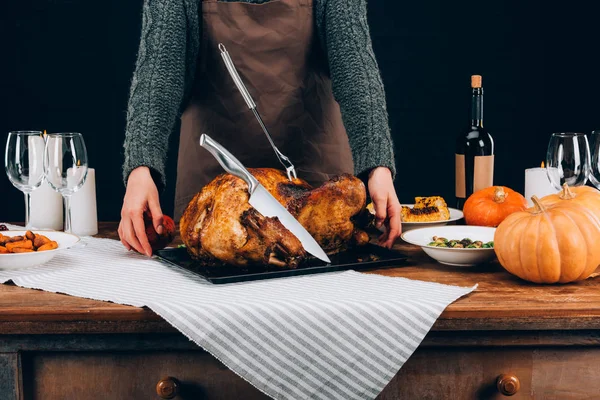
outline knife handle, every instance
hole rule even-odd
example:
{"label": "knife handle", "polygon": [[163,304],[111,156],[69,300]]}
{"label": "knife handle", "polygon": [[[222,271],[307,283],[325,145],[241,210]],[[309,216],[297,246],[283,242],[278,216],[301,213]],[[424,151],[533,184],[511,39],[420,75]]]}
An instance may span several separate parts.
{"label": "knife handle", "polygon": [[259,183],[242,164],[238,159],[237,159],[221,145],[205,134],[202,134],[200,138],[200,145],[209,151],[226,171],[244,180],[247,184],[249,188],[249,192],[251,195],[259,184]]}
{"label": "knife handle", "polygon": [[250,109],[255,109],[256,105],[245,86],[238,73],[228,52],[223,44],[219,43],[218,47],[220,51],[226,67],[230,74],[235,84],[242,95],[247,104]]}

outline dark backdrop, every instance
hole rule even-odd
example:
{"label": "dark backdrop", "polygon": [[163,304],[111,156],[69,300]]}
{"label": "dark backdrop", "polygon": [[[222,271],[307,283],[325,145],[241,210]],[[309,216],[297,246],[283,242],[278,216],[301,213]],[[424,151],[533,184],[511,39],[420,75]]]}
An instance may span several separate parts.
{"label": "dark backdrop", "polygon": [[[600,128],[598,27],[593,2],[569,1],[555,8],[540,0],[474,1],[423,0],[419,1],[373,0],[369,4],[369,17],[375,52],[379,62],[386,90],[391,127],[397,150],[398,177],[396,182],[401,202],[411,202],[413,196],[439,194],[453,199],[453,149],[455,136],[465,128],[469,118],[470,74],[482,74],[485,90],[485,123],[495,139],[497,152],[495,182],[523,191],[525,168],[538,165],[544,159],[549,133],[556,131],[589,131]],[[96,168],[99,219],[118,220],[124,189],[121,178],[122,148],[128,92],[139,38],[142,0],[3,0],[0,5],[0,141],[2,151],[8,131],[23,129],[58,131],[79,131],[85,134],[91,166]],[[24,212],[22,196],[1,172],[0,177],[0,220],[22,220]],[[168,168],[168,186],[161,199],[164,211],[170,214],[173,204],[177,138],[174,134],[171,141]]]}

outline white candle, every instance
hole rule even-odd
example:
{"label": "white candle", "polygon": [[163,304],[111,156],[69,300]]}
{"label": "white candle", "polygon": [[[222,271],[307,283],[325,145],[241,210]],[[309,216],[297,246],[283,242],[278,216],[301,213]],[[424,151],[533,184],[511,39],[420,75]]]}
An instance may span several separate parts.
{"label": "white candle", "polygon": [[[78,191],[82,190],[85,183],[86,176],[89,169],[87,166],[73,166],[75,167],[68,168],[66,174],[66,182],[67,186],[72,193],[75,189]],[[77,185],[80,188],[76,189]]]}
{"label": "white candle", "polygon": [[[30,194],[31,205],[30,222],[30,226],[35,229],[63,230],[63,200],[61,195],[52,189],[45,179],[42,184]],[[29,138],[29,150],[30,184],[35,184],[42,172],[43,166],[43,157],[45,142],[41,137],[36,136]]]}
{"label": "white candle", "polygon": [[40,135],[32,135],[28,137],[28,165],[29,171],[28,182],[30,186],[38,185],[43,178],[44,174],[43,165],[43,160],[45,148],[45,143],[44,138]]}
{"label": "white candle", "polygon": [[31,193],[31,206],[30,223],[33,228],[38,229],[63,230],[63,198],[59,193],[53,190],[47,182],[44,182],[39,188]]}
{"label": "white candle", "polygon": [[557,193],[559,191],[551,183],[548,177],[546,168],[542,167],[538,168],[525,169],[525,197],[530,207],[532,207],[533,203],[531,197],[535,195],[536,197],[541,198],[548,195]]}
{"label": "white candle", "polygon": [[82,236],[88,236],[98,234],[97,209],[95,179],[95,170],[92,168],[87,168],[87,176],[83,185],[79,190],[72,195],[71,200],[71,218],[72,230],[74,234]]}

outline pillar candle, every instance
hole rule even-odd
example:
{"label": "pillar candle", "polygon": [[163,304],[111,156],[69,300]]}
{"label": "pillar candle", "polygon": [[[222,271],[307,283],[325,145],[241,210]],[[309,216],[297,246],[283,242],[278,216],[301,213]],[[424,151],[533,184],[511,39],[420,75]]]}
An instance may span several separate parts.
{"label": "pillar candle", "polygon": [[[62,196],[51,188],[48,182],[44,180],[41,185],[30,194],[31,207],[30,220],[30,227],[36,229],[63,230],[63,201]],[[45,142],[41,137],[30,137],[29,140],[30,184],[34,184],[43,167],[43,154],[45,150]]]}
{"label": "pillar candle", "polygon": [[534,206],[531,198],[534,194],[537,198],[541,198],[547,195],[554,194],[559,192],[551,183],[548,177],[546,168],[542,167],[537,168],[525,169],[525,197],[530,207]]}
{"label": "pillar candle", "polygon": [[71,220],[73,233],[80,236],[90,236],[98,233],[97,210],[95,179],[95,170],[92,168],[87,168],[87,176],[83,185],[79,190],[72,195],[71,200]]}
{"label": "pillar candle", "polygon": [[44,183],[37,189],[31,193],[31,205],[30,224],[32,228],[38,229],[63,230],[63,198],[58,192],[54,191],[45,180]]}

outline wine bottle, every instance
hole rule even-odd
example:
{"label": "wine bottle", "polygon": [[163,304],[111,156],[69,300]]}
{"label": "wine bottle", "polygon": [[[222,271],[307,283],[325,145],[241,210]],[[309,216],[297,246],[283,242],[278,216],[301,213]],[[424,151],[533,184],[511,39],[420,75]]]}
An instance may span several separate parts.
{"label": "wine bottle", "polygon": [[462,209],[465,201],[472,194],[477,191],[493,185],[494,161],[494,142],[492,137],[484,127],[483,120],[483,96],[482,77],[474,74],[471,78],[472,95],[471,110],[471,127],[457,137],[455,157],[455,190],[458,209]]}

